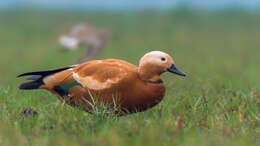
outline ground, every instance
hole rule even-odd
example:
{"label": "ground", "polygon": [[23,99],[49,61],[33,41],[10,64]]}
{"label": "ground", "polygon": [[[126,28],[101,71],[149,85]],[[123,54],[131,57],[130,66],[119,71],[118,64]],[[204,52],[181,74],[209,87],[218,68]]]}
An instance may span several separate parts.
{"label": "ground", "polygon": [[[260,69],[259,65],[260,59],[260,28],[260,12],[248,12],[237,10],[214,12],[193,11],[183,9],[164,12],[125,12],[121,13],[93,12],[80,12],[29,10],[18,9],[18,10],[0,12],[0,91],[0,145],[68,145],[72,146],[95,145],[137,145],[142,146],[147,145],[152,146],[162,145],[199,146],[208,145],[245,146],[260,146]],[[46,91],[20,91],[16,88],[24,80],[15,78],[20,73],[50,69],[74,64],[86,52],[84,48],[74,52],[60,52],[57,37],[67,26],[84,21],[90,22],[99,27],[104,27],[112,31],[112,39],[105,50],[94,59],[116,58],[125,60],[137,65],[141,57],[147,52],[154,50],[160,50],[168,53],[174,58],[178,68],[187,73],[187,77],[183,78],[166,72],[162,77],[167,87],[166,95],[163,101],[157,106],[145,112],[122,117],[105,116],[101,108],[93,116],[80,110],[62,104],[55,96]],[[38,114],[21,114],[25,108],[33,108]]]}

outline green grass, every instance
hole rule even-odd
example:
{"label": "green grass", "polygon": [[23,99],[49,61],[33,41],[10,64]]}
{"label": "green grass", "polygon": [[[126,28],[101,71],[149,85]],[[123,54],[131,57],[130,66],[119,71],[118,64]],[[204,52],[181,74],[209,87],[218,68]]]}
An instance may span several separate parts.
{"label": "green grass", "polygon": [[[234,146],[260,146],[260,52],[259,48],[260,44],[260,13],[252,13],[236,11],[216,12],[193,12],[186,10],[179,10],[162,13],[151,12],[133,13],[121,13],[53,12],[19,10],[17,11],[0,11],[0,102],[0,145],[80,145],[140,145],[152,145],[209,146],[219,145]],[[182,78],[165,72],[162,77],[167,87],[166,95],[163,101],[157,106],[145,112],[122,117],[105,116],[101,114],[91,115],[80,110],[67,106],[62,107],[61,102],[53,95],[46,91],[18,91],[17,86],[24,80],[15,78],[18,74],[30,71],[52,69],[73,64],[85,53],[85,48],[74,52],[63,53],[58,50],[57,37],[63,30],[65,26],[82,22],[87,21],[99,27],[106,27],[113,33],[113,37],[105,51],[100,54],[96,59],[113,58],[123,59],[137,65],[140,58],[147,52],[153,50],[159,50],[164,51],[172,55],[180,69],[187,73],[188,77]],[[22,109],[29,107],[35,109],[39,114],[34,117],[21,117]],[[177,129],[175,123],[178,116],[182,117],[183,128]]]}

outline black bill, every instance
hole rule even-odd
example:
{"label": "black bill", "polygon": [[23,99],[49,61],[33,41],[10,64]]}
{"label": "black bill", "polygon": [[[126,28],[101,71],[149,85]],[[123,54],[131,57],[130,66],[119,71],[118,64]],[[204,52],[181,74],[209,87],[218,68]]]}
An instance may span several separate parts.
{"label": "black bill", "polygon": [[166,69],[170,72],[181,76],[186,76],[186,74],[178,69],[173,63],[170,68]]}

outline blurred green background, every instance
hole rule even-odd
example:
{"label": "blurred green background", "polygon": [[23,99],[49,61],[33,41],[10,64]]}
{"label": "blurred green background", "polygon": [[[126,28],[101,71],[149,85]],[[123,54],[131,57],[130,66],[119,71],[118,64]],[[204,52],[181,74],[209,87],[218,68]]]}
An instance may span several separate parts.
{"label": "blurred green background", "polygon": [[[17,8],[0,10],[0,141],[0,145],[141,145],[199,145],[225,145],[229,146],[260,145],[260,69],[259,65],[260,61],[260,11],[256,10],[252,11],[238,8],[216,10],[194,9],[187,7],[181,7],[160,11],[151,9],[132,11],[91,11],[56,9]],[[167,87],[165,99],[156,107],[146,112],[123,117],[105,117],[98,115],[89,115],[82,111],[66,106],[62,108],[60,101],[53,95],[45,91],[18,91],[17,86],[24,80],[15,78],[18,74],[26,72],[53,69],[74,64],[85,52],[84,47],[73,52],[63,52],[59,50],[58,38],[67,26],[83,22],[88,22],[97,27],[106,28],[112,33],[112,38],[105,50],[94,59],[116,58],[125,60],[137,65],[141,57],[148,51],[159,50],[167,52],[175,59],[177,66],[187,74],[187,78],[182,78],[165,73],[162,77]],[[33,107],[39,114],[35,117],[21,117],[20,112],[27,107]],[[175,123],[178,116],[182,116],[182,129],[177,129]]]}

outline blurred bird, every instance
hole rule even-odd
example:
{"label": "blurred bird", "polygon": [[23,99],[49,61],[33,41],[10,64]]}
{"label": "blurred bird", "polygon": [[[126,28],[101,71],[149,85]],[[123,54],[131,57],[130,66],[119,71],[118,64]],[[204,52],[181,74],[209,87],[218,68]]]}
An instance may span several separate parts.
{"label": "blurred bird", "polygon": [[91,59],[100,52],[101,52],[106,45],[109,39],[110,35],[110,34],[107,30],[103,29],[100,29],[96,28],[89,24],[78,24],[71,28],[68,33],[60,36],[59,41],[60,44],[63,50],[68,50],[72,51],[77,49],[80,46],[87,47],[88,49],[85,56],[78,61],[81,63],[85,61],[87,61]]}
{"label": "blurred bird", "polygon": [[92,112],[94,102],[104,103],[110,105],[114,104],[118,105],[121,114],[127,114],[144,111],[158,104],[163,99],[165,92],[165,86],[160,76],[163,73],[167,71],[182,76],[186,76],[184,73],[177,69],[173,60],[168,54],[160,51],[153,51],[144,55],[141,59],[138,67],[125,61],[116,59],[98,60],[89,61],[82,64],[72,66],[54,70],[38,72],[32,72],[19,75],[18,77],[30,76],[28,79],[33,81],[21,84],[19,88],[23,90],[40,89],[45,89],[53,93],[60,99],[64,101],[68,104],[75,107],[79,107],[89,112]]}

